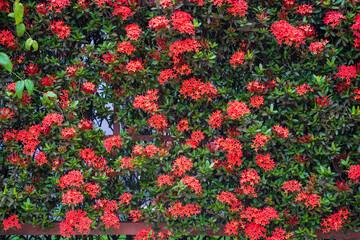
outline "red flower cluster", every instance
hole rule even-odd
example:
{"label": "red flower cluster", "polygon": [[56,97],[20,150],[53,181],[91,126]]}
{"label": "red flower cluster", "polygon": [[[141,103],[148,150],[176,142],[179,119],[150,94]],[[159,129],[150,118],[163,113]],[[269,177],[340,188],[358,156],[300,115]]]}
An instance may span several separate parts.
{"label": "red flower cluster", "polygon": [[73,228],[76,228],[80,233],[85,235],[90,230],[90,226],[93,221],[90,218],[86,217],[87,214],[88,213],[82,210],[71,210],[66,213],[65,220],[60,223],[60,232],[63,237],[71,237],[71,235],[75,235],[76,233]]}
{"label": "red flower cluster", "polygon": [[117,46],[117,52],[122,53],[127,53],[125,54],[130,55],[137,50],[136,49],[131,43],[132,42],[126,41],[122,41],[124,42],[119,42]]}
{"label": "red flower cluster", "polygon": [[213,112],[210,117],[208,123],[213,129],[220,128],[224,117],[223,118],[222,111],[223,110],[218,110],[214,112]]}
{"label": "red flower cluster", "polygon": [[168,185],[170,186],[174,184],[174,177],[172,175],[166,174],[168,175],[160,175],[157,180],[157,186],[160,187],[164,185]]}
{"label": "red flower cluster", "polygon": [[65,140],[67,140],[71,138],[75,138],[77,134],[76,131],[76,129],[72,127],[68,127],[70,128],[66,128],[62,129],[61,134],[61,138]]}
{"label": "red flower cluster", "polygon": [[149,22],[149,27],[154,30],[158,31],[160,29],[168,29],[170,28],[170,24],[171,20],[169,20],[164,16],[156,16],[158,17],[153,17]]}
{"label": "red flower cluster", "polygon": [[231,117],[231,119],[239,119],[244,115],[250,112],[250,110],[247,105],[243,102],[239,102],[239,101],[234,100],[230,102],[229,101],[227,109],[228,117]]}
{"label": "red flower cluster", "polygon": [[41,151],[36,155],[35,160],[38,166],[42,166],[42,165],[47,163],[48,161],[46,157],[44,152]]}
{"label": "red flower cluster", "polygon": [[14,112],[10,110],[12,109],[8,108],[0,108],[0,121],[5,121],[5,120],[7,121],[12,120],[13,116],[14,116]]}
{"label": "red flower cluster", "polygon": [[270,137],[266,135],[260,134],[262,133],[257,133],[254,140],[253,141],[253,145],[251,147],[256,151],[258,151],[258,149],[265,146],[266,145],[264,144],[270,140]]}
{"label": "red flower cluster", "polygon": [[149,158],[153,156],[159,152],[161,150],[154,145],[155,144],[150,144],[143,148],[141,144],[137,144],[139,145],[134,146],[133,150],[133,154],[140,156],[142,156],[146,158]]}
{"label": "red flower cluster", "polygon": [[162,85],[164,85],[165,82],[168,82],[169,79],[174,78],[178,75],[171,69],[166,69],[162,71],[161,71],[158,78],[158,82]]}
{"label": "red flower cluster", "polygon": [[146,95],[140,95],[136,96],[133,103],[135,109],[136,108],[140,108],[151,113],[155,112],[157,111],[159,106],[158,105],[156,102],[158,99],[158,95],[157,97],[158,92],[159,91],[154,89],[152,90],[148,90],[146,93]]}
{"label": "red flower cluster", "polygon": [[356,78],[357,76],[357,70],[356,66],[347,66],[343,65],[338,67],[338,73],[335,74],[335,76],[342,79],[346,79],[346,83],[349,84],[351,83],[351,78]]}
{"label": "red flower cluster", "polygon": [[40,140],[38,139],[41,133],[41,129],[42,129],[40,125],[34,125],[29,128],[28,131],[24,130],[20,130],[17,134],[16,139],[17,141],[21,141],[23,144],[23,153],[27,155],[31,155],[34,154],[38,145],[39,143],[40,145]]}
{"label": "red flower cluster", "polygon": [[85,185],[85,191],[90,195],[91,195],[92,198],[96,198],[96,197],[101,190],[101,187],[95,183],[90,183],[90,182]]}
{"label": "red flower cluster", "polygon": [[268,87],[264,84],[259,82],[260,81],[255,80],[247,84],[247,88],[250,92],[254,93],[263,94],[265,93]]}
{"label": "red flower cluster", "polygon": [[123,20],[126,20],[129,16],[133,16],[133,13],[132,13],[130,8],[126,6],[121,5],[121,4],[116,3],[112,6],[114,6],[113,14],[114,16],[116,15],[120,16]]}
{"label": "red flower cluster", "polygon": [[290,46],[294,43],[297,48],[300,44],[305,44],[305,36],[304,31],[291,25],[291,24],[284,20],[281,20],[276,22],[271,26],[270,31],[274,34],[276,38],[278,43],[280,44],[284,43]]}
{"label": "red flower cluster", "polygon": [[236,51],[231,57],[230,62],[230,64],[232,64],[234,69],[239,65],[243,64],[245,59],[245,55],[244,52],[240,51]]}
{"label": "red flower cluster", "polygon": [[226,139],[223,138],[223,137],[219,137],[221,138],[217,138],[214,142],[215,144],[215,149],[217,150],[221,149],[222,151],[227,152],[227,165],[231,168],[235,167],[236,166],[241,166],[242,162],[241,157],[243,156],[242,149],[242,144],[240,144],[239,140],[235,140],[234,138],[230,137]]}
{"label": "red flower cluster", "polygon": [[351,167],[350,165],[350,169],[347,172],[349,178],[355,181],[355,183],[358,183],[359,182],[360,172],[360,165],[352,165]]}
{"label": "red flower cluster", "polygon": [[69,26],[65,25],[63,21],[59,20],[60,21],[52,21],[50,24],[50,30],[54,33],[56,33],[58,38],[62,39],[67,38],[70,34],[71,28]]}
{"label": "red flower cluster", "polygon": [[349,217],[350,213],[347,209],[342,208],[342,209],[335,213],[327,217],[322,219],[323,222],[319,224],[324,227],[326,228],[322,230],[324,231],[322,232],[330,232],[328,231],[333,230],[337,231],[341,228],[342,228],[344,223],[348,220],[348,215]]}
{"label": "red flower cluster", "polygon": [[188,52],[198,52],[201,46],[196,39],[187,39],[185,40],[179,40],[172,43],[169,48],[169,56],[177,58],[181,54]]}
{"label": "red flower cluster", "polygon": [[199,181],[199,180],[192,176],[186,176],[181,179],[181,180],[184,184],[188,186],[193,190],[194,190],[196,194],[201,194],[202,192],[202,187]]}
{"label": "red flower cluster", "polygon": [[201,80],[197,80],[193,78],[192,78],[188,80],[185,80],[181,86],[180,91],[184,98],[189,98],[195,100],[207,98],[209,102],[213,100],[211,99],[217,96],[217,90],[218,89],[214,88],[213,84],[209,82],[205,83],[201,82]]}
{"label": "red flower cluster", "polygon": [[243,206],[241,202],[236,198],[235,194],[225,191],[221,191],[219,195],[217,195],[216,199],[221,202],[223,202],[231,206],[230,211],[232,212],[239,211],[241,207],[242,209],[243,207]]}
{"label": "red flower cluster", "polygon": [[64,204],[70,205],[68,206],[75,205],[75,207],[78,203],[82,203],[84,199],[84,197],[81,193],[81,192],[75,189],[70,189],[65,193],[63,193],[62,198],[63,205]]}
{"label": "red flower cluster", "polygon": [[285,194],[287,194],[289,192],[301,191],[301,183],[300,183],[296,180],[291,180],[284,182],[284,183],[282,187],[282,190],[283,188]]}
{"label": "red flower cluster", "polygon": [[354,43],[354,47],[357,48],[359,48],[360,46],[360,14],[357,14],[355,17],[354,23],[351,27],[351,31],[352,30],[355,37]]}
{"label": "red flower cluster", "polygon": [[139,60],[131,60],[130,63],[129,61],[125,67],[126,71],[129,73],[135,73],[141,70],[143,70],[144,67],[142,62]]}
{"label": "red flower cluster", "polygon": [[171,172],[176,176],[180,176],[184,174],[185,172],[190,170],[193,166],[193,164],[191,160],[183,156],[182,157],[178,157],[173,163],[173,166]]}
{"label": "red flower cluster", "polygon": [[304,204],[306,205],[304,206],[310,207],[310,205],[312,210],[313,208],[321,205],[320,198],[322,198],[318,195],[314,193],[309,193],[305,191],[300,191],[296,197],[296,199],[295,200]]}
{"label": "red flower cluster", "polygon": [[296,14],[303,15],[310,15],[313,11],[314,10],[313,6],[306,4],[300,4],[299,6],[298,4],[298,8],[295,12]]}
{"label": "red flower cluster", "polygon": [[309,87],[311,86],[305,83],[303,83],[303,84],[296,87],[295,88],[297,92],[299,95],[303,95],[307,93],[308,92],[312,92],[313,90],[313,88]]}
{"label": "red flower cluster", "polygon": [[202,130],[198,130],[194,132],[192,132],[191,137],[191,138],[186,140],[185,144],[188,145],[189,145],[193,148],[197,148],[202,140],[205,138],[204,134],[200,131]]}
{"label": "red flower cluster", "polygon": [[106,229],[118,229],[120,227],[120,223],[119,218],[115,213],[111,212],[105,212],[100,218],[104,224]]}
{"label": "red flower cluster", "polygon": [[180,120],[180,121],[177,126],[177,130],[180,132],[182,132],[186,130],[189,130],[189,124],[188,119],[184,119]]}
{"label": "red flower cluster", "polygon": [[104,141],[104,146],[109,154],[110,153],[111,153],[112,148],[116,146],[117,147],[121,147],[123,144],[121,140],[121,137],[119,136],[114,136],[110,137],[105,140]]}
{"label": "red flower cluster", "polygon": [[151,127],[156,128],[157,132],[159,132],[163,130],[168,127],[169,127],[167,120],[165,116],[166,115],[160,114],[154,114],[149,120],[148,118],[148,123]]}
{"label": "red flower cluster", "polygon": [[257,154],[256,157],[256,162],[258,165],[258,166],[262,168],[266,171],[273,170],[273,169],[275,165],[274,161],[270,158],[270,154],[263,155],[261,154]]}
{"label": "red flower cluster", "polygon": [[346,18],[341,12],[333,11],[329,11],[331,12],[327,12],[324,19],[323,20],[325,24],[330,25],[333,27],[340,24],[341,19],[346,19]]}
{"label": "red flower cluster", "polygon": [[8,30],[2,30],[0,33],[0,43],[10,49],[15,48],[16,43],[15,40],[14,35]]}
{"label": "red flower cluster", "polygon": [[264,97],[262,96],[254,96],[250,98],[250,102],[251,100],[250,104],[251,106],[256,108],[260,108],[263,103],[264,105]]}
{"label": "red flower cluster", "polygon": [[120,198],[120,199],[119,203],[121,204],[130,205],[130,201],[132,197],[132,194],[128,193],[130,192],[126,192],[118,198]]}
{"label": "red flower cluster", "polygon": [[56,12],[60,13],[63,8],[67,6],[70,6],[70,1],[68,0],[48,0],[49,4],[50,4],[50,8],[48,9],[52,10],[55,9],[55,13]]}
{"label": "red flower cluster", "polygon": [[255,185],[261,182],[261,180],[256,170],[252,169],[245,169],[242,173],[240,179],[240,184],[242,184],[247,183],[251,185]]}
{"label": "red flower cluster", "polygon": [[79,124],[77,126],[78,129],[81,130],[91,130],[93,128],[93,124],[92,121],[85,119],[81,119],[80,121],[79,119]]}
{"label": "red flower cluster", "polygon": [[20,229],[21,227],[18,217],[18,215],[13,215],[11,216],[6,219],[4,217],[3,221],[4,231],[6,231],[10,228],[16,227],[16,228]]}
{"label": "red flower cluster", "polygon": [[309,47],[309,51],[310,51],[314,54],[318,54],[320,52],[325,49],[326,46],[329,41],[327,40],[323,40],[320,42],[321,41],[316,42],[312,42]]}
{"label": "red flower cluster", "polygon": [[174,28],[182,33],[186,33],[194,35],[195,33],[194,29],[195,29],[194,25],[190,22],[194,19],[193,18],[189,13],[181,11],[174,11],[172,17],[172,23]]}
{"label": "red flower cluster", "polygon": [[72,171],[71,171],[67,174],[60,177],[59,182],[59,187],[62,189],[69,187],[69,186],[80,187],[84,184],[84,179],[82,173],[79,171],[74,170]]}
{"label": "red flower cluster", "polygon": [[282,127],[278,125],[274,125],[272,129],[277,136],[281,138],[289,138],[288,135],[289,135],[289,131],[286,127]]}
{"label": "red flower cluster", "polygon": [[200,207],[196,204],[186,204],[184,207],[179,200],[173,205],[173,207],[170,207],[167,211],[170,216],[177,218],[181,217],[181,218],[186,216],[186,218],[190,217],[199,213],[200,213]]}
{"label": "red flower cluster", "polygon": [[127,36],[129,39],[137,41],[139,37],[140,37],[143,32],[140,27],[136,24],[130,24],[125,27],[125,31],[127,32]]}

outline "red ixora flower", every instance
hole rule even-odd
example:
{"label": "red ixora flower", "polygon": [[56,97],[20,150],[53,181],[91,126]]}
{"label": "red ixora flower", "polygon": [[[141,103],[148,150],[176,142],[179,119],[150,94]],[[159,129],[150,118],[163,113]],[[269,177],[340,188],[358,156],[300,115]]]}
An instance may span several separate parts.
{"label": "red ixora flower", "polygon": [[174,177],[172,175],[168,174],[166,175],[160,175],[157,180],[156,182],[159,183],[155,186],[162,187],[160,186],[166,185],[170,186],[174,184]]}
{"label": "red ixora flower", "polygon": [[119,218],[115,213],[111,212],[105,212],[100,218],[103,222],[105,226],[106,229],[110,229],[110,228],[114,229],[118,229],[120,227],[120,223]]}
{"label": "red ixora flower", "polygon": [[211,128],[215,129],[221,127],[222,122],[224,117],[223,118],[222,110],[218,110],[214,112],[213,112],[210,117],[208,123],[209,124]]}
{"label": "red ixora flower", "polygon": [[348,209],[343,208],[336,212],[326,218],[324,218],[322,219],[322,223],[319,224],[324,227],[326,228],[324,229],[322,229],[325,234],[325,232],[329,232],[332,230],[339,231],[339,229],[343,227],[344,223],[346,223],[348,220],[348,216],[350,215],[350,211],[349,213]]}
{"label": "red ixora flower", "polygon": [[125,67],[126,71],[129,73],[136,73],[144,68],[143,63],[139,60],[131,60],[130,63],[129,61]]}
{"label": "red ixora flower", "polygon": [[270,137],[266,135],[260,134],[262,133],[257,133],[254,140],[253,141],[253,145],[251,146],[255,151],[259,151],[257,150],[261,147],[264,147],[266,142],[268,142],[270,139]]}
{"label": "red ixora flower", "polygon": [[84,199],[84,196],[78,190],[74,189],[70,189],[65,192],[67,193],[63,193],[62,198],[63,205],[64,204],[70,205],[68,206],[75,205],[75,207],[78,203],[82,203]]}
{"label": "red ixora flower", "polygon": [[61,21],[52,21],[50,24],[50,29],[52,32],[57,34],[58,38],[62,39],[67,38],[70,34],[70,32],[71,28],[69,26],[65,25],[63,21],[59,20]]}
{"label": "red ixora flower", "polygon": [[21,227],[18,217],[18,215],[13,215],[11,216],[6,219],[4,217],[3,221],[4,231],[6,231],[10,228],[16,227],[16,228],[20,229]]}
{"label": "red ixora flower", "polygon": [[323,41],[313,42],[311,43],[309,47],[309,51],[310,51],[314,54],[318,54],[320,52],[325,49],[326,46],[329,41],[327,40],[321,40]]}
{"label": "red ixora flower", "polygon": [[104,146],[109,154],[110,153],[111,153],[112,148],[115,147],[121,147],[123,144],[121,140],[121,137],[119,136],[113,136],[111,137],[110,137],[105,140],[104,141]]}
{"label": "red ixora flower", "polygon": [[183,156],[182,157],[178,157],[173,163],[174,164],[171,171],[175,176],[180,176],[184,174],[185,172],[190,170],[193,166],[193,164],[191,160]]}
{"label": "red ixora flower", "polygon": [[250,102],[251,100],[250,104],[251,106],[256,108],[260,108],[263,103],[264,105],[264,97],[262,96],[254,96],[250,98]]}
{"label": "red ixora flower", "polygon": [[10,108],[0,108],[0,121],[6,121],[4,120],[9,121],[9,120],[11,121],[14,115],[14,114],[13,110],[12,112]]}
{"label": "red ixora flower", "polygon": [[230,63],[232,65],[234,69],[239,65],[243,64],[245,59],[245,55],[243,51],[237,51],[231,56]]}
{"label": "red ixora flower", "polygon": [[186,216],[186,218],[190,217],[199,213],[200,213],[200,207],[196,204],[187,204],[183,206],[180,201],[177,201],[174,205],[167,210],[168,214],[176,218],[182,218]]}
{"label": "red ixora flower", "polygon": [[204,83],[200,80],[196,80],[195,78],[190,78],[192,79],[185,80],[181,86],[180,91],[179,91],[184,98],[189,98],[196,101],[200,99],[208,98],[207,99],[208,101],[212,101],[212,97],[213,98],[217,96],[217,89],[215,88],[214,87],[212,83],[208,82]]}
{"label": "red ixora flower", "polygon": [[167,120],[165,116],[166,115],[160,114],[154,114],[149,120],[148,118],[148,123],[151,127],[156,128],[157,132],[159,132],[163,130],[168,127],[169,127]]}
{"label": "red ixora flower", "polygon": [[71,235],[75,235],[76,233],[73,228],[76,228],[80,233],[85,235],[90,229],[90,225],[94,221],[87,217],[86,218],[87,212],[84,211],[79,209],[80,210],[71,210],[66,213],[65,220],[60,223],[60,234],[64,237],[71,237]]}
{"label": "red ixora flower", "polygon": [[158,90],[154,89],[150,90],[148,90],[145,95],[139,95],[135,97],[133,104],[134,108],[140,108],[151,113],[158,111],[158,107],[159,107],[156,101],[157,101],[159,97],[157,96],[158,92]]}
{"label": "red ixora flower", "polygon": [[281,20],[276,22],[271,26],[270,31],[274,34],[276,38],[278,43],[280,44],[284,43],[290,46],[294,43],[297,48],[300,44],[305,44],[305,35],[304,31],[291,25],[291,24],[284,20]]}
{"label": "red ixora flower", "polygon": [[181,179],[181,180],[184,184],[188,186],[193,190],[194,190],[196,194],[201,194],[202,192],[202,187],[199,181],[199,180],[192,176],[186,176]]}
{"label": "red ixora flower", "polygon": [[90,94],[94,94],[97,90],[97,89],[94,83],[90,82],[86,82],[82,84],[82,88],[84,92]]}
{"label": "red ixora flower", "polygon": [[62,189],[69,187],[69,186],[80,187],[84,184],[83,176],[81,172],[80,171],[72,170],[74,171],[70,171],[68,174],[61,176],[58,182],[59,182],[59,187]]}
{"label": "red ixora flower", "polygon": [[297,92],[299,95],[303,95],[307,93],[307,92],[311,92],[313,91],[313,87],[312,89],[311,86],[305,83],[303,83],[303,84],[296,87],[295,88]]}
{"label": "red ixora flower", "polygon": [[258,165],[258,166],[262,168],[266,171],[273,170],[273,169],[275,166],[275,162],[270,158],[270,154],[267,153],[266,155],[258,154],[256,156],[256,162]]}
{"label": "red ixora flower", "polygon": [[56,9],[54,10],[59,13],[60,13],[63,8],[67,6],[70,6],[70,1],[68,0],[48,0],[48,1],[50,5],[50,10]]}
{"label": "red ixora flower", "polygon": [[281,138],[289,138],[291,137],[288,137],[289,133],[289,130],[285,127],[280,126],[278,125],[274,125],[272,129],[277,136]]}
{"label": "red ixora flower", "polygon": [[119,203],[122,204],[126,205],[130,205],[130,201],[132,197],[132,194],[128,193],[130,192],[126,192],[118,198],[120,198],[120,199]]}
{"label": "red ixora flower", "polygon": [[324,19],[323,20],[325,24],[330,25],[333,27],[340,24],[341,19],[346,19],[346,18],[341,12],[333,11],[329,11],[331,12],[327,12]]}
{"label": "red ixora flower", "polygon": [[247,105],[243,102],[239,102],[239,101],[234,100],[230,102],[229,101],[227,109],[228,117],[231,117],[231,119],[239,119],[244,115],[250,112],[250,110]]}
{"label": "red ixora flower", "polygon": [[127,37],[129,37],[129,39],[137,41],[139,37],[140,37],[143,32],[137,24],[130,24],[125,27],[125,31],[127,32]]}
{"label": "red ixora flower", "polygon": [[153,29],[153,30],[157,31],[161,29],[169,29],[170,27],[169,23],[170,25],[171,20],[169,20],[164,16],[155,16],[157,17],[153,17],[149,22],[149,28]]}
{"label": "red ixora flower", "polygon": [[349,167],[351,168],[347,171],[348,176],[350,179],[355,181],[355,183],[358,183],[359,182],[360,172],[360,165],[353,165]]}
{"label": "red ixora flower", "polygon": [[172,17],[172,23],[174,28],[182,33],[186,33],[194,35],[195,33],[194,28],[195,30],[195,26],[190,22],[194,19],[193,18],[189,13],[181,11],[174,11]]}
{"label": "red ixora flower", "polygon": [[117,46],[117,52],[121,53],[125,53],[129,56],[130,55],[137,50],[136,49],[131,43],[132,42],[126,41],[122,41],[124,42],[119,42]]}
{"label": "red ixora flower", "polygon": [[289,192],[301,191],[301,183],[300,183],[296,180],[291,180],[284,182],[284,183],[282,187],[282,190],[283,188],[285,194],[287,194]]}

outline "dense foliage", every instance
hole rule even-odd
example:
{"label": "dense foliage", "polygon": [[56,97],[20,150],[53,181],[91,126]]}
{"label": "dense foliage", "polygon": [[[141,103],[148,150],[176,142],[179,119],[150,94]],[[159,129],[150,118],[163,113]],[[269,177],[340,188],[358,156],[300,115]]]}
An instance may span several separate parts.
{"label": "dense foliage", "polygon": [[[164,239],[185,236],[195,229],[204,234],[209,229],[217,230],[224,225],[226,234],[251,239],[312,239],[316,228],[324,231],[354,229],[359,228],[360,204],[359,182],[360,176],[359,154],[360,90],[359,86],[360,4],[357,0],[316,1],[308,0],[175,0],[144,1],[124,0],[0,0],[0,76],[0,226],[5,230],[27,222],[49,228],[55,222],[61,222],[61,233],[65,236],[74,235],[75,230],[84,235],[92,228],[117,229],[122,221],[141,221],[155,225],[138,233],[136,239]],[[103,121],[112,127],[119,123],[121,133],[108,137],[100,127]],[[159,222],[168,222],[168,229],[158,229]]]}

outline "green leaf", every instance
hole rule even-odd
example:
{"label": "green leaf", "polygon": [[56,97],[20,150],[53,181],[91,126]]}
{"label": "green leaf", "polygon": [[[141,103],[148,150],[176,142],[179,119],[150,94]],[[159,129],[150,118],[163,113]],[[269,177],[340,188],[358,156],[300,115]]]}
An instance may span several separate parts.
{"label": "green leaf", "polygon": [[14,12],[12,12],[8,14],[8,17],[13,18],[15,17]]}
{"label": "green leaf", "polygon": [[23,18],[24,12],[24,7],[21,3],[20,4],[17,0],[14,4],[15,21],[16,26],[17,25],[21,23]]}
{"label": "green leaf", "polygon": [[33,40],[34,39],[30,38],[26,40],[25,44],[25,48],[26,50],[30,50],[33,43]]}
{"label": "green leaf", "polygon": [[23,82],[25,82],[25,86],[27,90],[29,97],[33,92],[34,88],[34,84],[31,80],[27,79]]}
{"label": "green leaf", "polygon": [[17,97],[21,99],[22,97],[25,84],[23,80],[21,81],[16,82],[15,89],[15,93]]}
{"label": "green leaf", "polygon": [[12,66],[10,59],[7,54],[0,52],[0,65],[2,65],[7,71],[12,72],[13,67]]}
{"label": "green leaf", "polygon": [[16,25],[16,29],[17,35],[18,37],[22,37],[24,35],[25,31],[25,27],[24,23],[20,23],[22,24]]}
{"label": "green leaf", "polygon": [[32,46],[35,52],[36,51],[38,50],[38,44],[36,40],[33,40]]}

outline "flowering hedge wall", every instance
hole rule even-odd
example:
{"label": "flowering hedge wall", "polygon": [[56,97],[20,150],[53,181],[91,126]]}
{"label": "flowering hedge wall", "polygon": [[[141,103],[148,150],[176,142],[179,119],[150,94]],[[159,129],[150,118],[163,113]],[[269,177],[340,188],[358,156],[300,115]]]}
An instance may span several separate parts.
{"label": "flowering hedge wall", "polygon": [[[135,0],[0,0],[0,70],[2,77],[0,89],[0,227],[4,230],[21,227],[22,222],[50,228],[54,222],[61,222],[61,235],[87,234],[90,229],[110,230],[118,228],[122,221],[144,222],[155,225],[138,232],[136,239],[164,239],[185,236],[195,229],[202,235],[209,229],[216,231],[223,226],[227,235],[251,239],[310,239],[315,237],[314,230],[321,229],[325,232],[359,228],[360,203],[359,183],[360,175],[359,153],[360,91],[359,85],[360,5],[357,0],[266,0],[151,0],[139,2]],[[120,125],[120,134],[108,137],[99,127],[101,122]],[[149,135],[152,141],[140,141],[142,135]],[[167,222],[168,229],[158,228],[160,222]]]}

